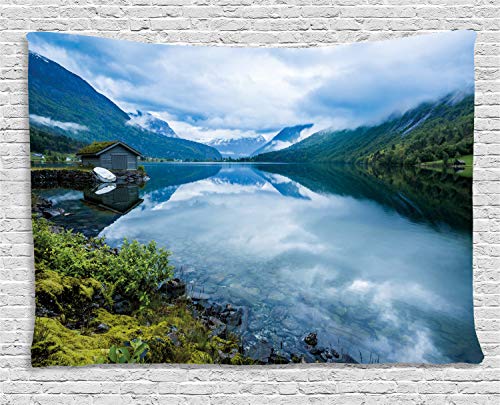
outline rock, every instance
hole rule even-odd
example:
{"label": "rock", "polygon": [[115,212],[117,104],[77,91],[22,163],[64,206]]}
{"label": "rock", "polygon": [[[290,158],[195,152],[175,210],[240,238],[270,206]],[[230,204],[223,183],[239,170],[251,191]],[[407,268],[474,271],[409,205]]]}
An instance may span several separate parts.
{"label": "rock", "polygon": [[178,278],[174,278],[169,280],[161,285],[160,290],[161,294],[167,294],[168,298],[173,299],[178,298],[186,294],[186,284]]}
{"label": "rock", "polygon": [[210,335],[213,336],[217,336],[223,339],[226,339],[227,337],[227,328],[225,324],[222,324],[215,327],[210,331]]}
{"label": "rock", "polygon": [[269,357],[268,363],[271,364],[288,364],[292,361],[288,357],[286,353],[280,353],[282,354],[275,352],[273,348]]}
{"label": "rock", "polygon": [[230,364],[230,360],[234,358],[238,353],[238,349],[234,348],[232,348],[229,353],[226,353],[219,349],[218,350],[218,355],[221,360],[221,363],[226,364]]}
{"label": "rock", "polygon": [[317,335],[315,332],[310,332],[304,339],[304,341],[307,345],[315,347],[318,343]]}
{"label": "rock", "polygon": [[100,323],[96,328],[95,332],[98,333],[104,333],[108,331],[109,331],[110,327],[106,324],[104,323]]}
{"label": "rock", "polygon": [[292,353],[291,356],[291,361],[294,363],[305,363],[305,360],[303,356],[300,356],[296,354]]}
{"label": "rock", "polygon": [[269,362],[269,359],[273,350],[272,345],[265,340],[261,340],[253,344],[247,351],[246,355],[251,358],[261,363],[266,364]]}
{"label": "rock", "polygon": [[213,328],[219,327],[220,326],[225,324],[221,321],[221,320],[214,316],[210,316],[208,319],[208,320]]}
{"label": "rock", "polygon": [[[40,189],[44,188],[63,187],[79,190],[83,190],[86,188],[92,188],[96,183],[95,177],[90,170],[84,170],[76,167],[73,169],[39,169],[31,171],[31,176],[32,188]],[[135,183],[139,185],[144,184],[144,175],[136,171],[125,171],[118,174],[117,177],[118,182],[123,183]]]}
{"label": "rock", "polygon": [[320,347],[311,347],[309,351],[312,355],[316,356],[320,356],[325,350],[324,348]]}
{"label": "rock", "polygon": [[321,352],[320,357],[324,362],[326,362],[331,359],[333,358],[333,356],[331,352],[327,349],[325,349],[325,350]]}
{"label": "rock", "polygon": [[129,301],[125,299],[118,294],[113,297],[114,304],[113,309],[114,313],[121,314],[130,314],[132,310],[132,307]]}
{"label": "rock", "polygon": [[42,214],[45,218],[49,219],[60,215],[64,212],[62,209],[50,208],[48,209],[44,209],[42,210]]}
{"label": "rock", "polygon": [[226,324],[230,326],[237,327],[241,325],[242,321],[242,311],[243,310],[239,309],[228,313],[223,319],[224,319]]}
{"label": "rock", "polygon": [[342,359],[344,363],[357,364],[359,363],[347,353],[345,353],[342,355]]}
{"label": "rock", "polygon": [[210,295],[204,293],[198,292],[194,292],[191,297],[192,300],[195,301],[205,301],[210,299]]}
{"label": "rock", "polygon": [[181,343],[176,333],[175,332],[171,332],[167,334],[167,335],[171,341],[175,346],[180,346],[181,344]]}

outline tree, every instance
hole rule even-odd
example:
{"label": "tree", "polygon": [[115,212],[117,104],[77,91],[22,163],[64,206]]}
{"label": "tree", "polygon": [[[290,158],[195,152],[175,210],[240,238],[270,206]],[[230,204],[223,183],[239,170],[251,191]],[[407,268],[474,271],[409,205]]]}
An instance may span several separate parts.
{"label": "tree", "polygon": [[449,157],[449,156],[447,152],[443,151],[442,155],[443,165],[446,166],[448,165]]}

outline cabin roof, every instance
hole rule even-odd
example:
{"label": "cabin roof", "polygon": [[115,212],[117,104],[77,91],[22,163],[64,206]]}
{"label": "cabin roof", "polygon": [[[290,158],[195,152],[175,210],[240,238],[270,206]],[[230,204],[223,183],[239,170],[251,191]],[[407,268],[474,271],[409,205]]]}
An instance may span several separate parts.
{"label": "cabin roof", "polygon": [[119,145],[125,148],[135,155],[142,157],[142,154],[133,148],[126,144],[120,141],[108,141],[94,142],[86,146],[79,150],[76,154],[80,156],[98,156],[107,151]]}

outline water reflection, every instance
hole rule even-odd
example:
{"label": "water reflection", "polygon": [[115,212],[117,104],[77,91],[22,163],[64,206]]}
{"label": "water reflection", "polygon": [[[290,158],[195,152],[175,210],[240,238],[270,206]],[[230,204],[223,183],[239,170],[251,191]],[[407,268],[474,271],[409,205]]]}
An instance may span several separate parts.
{"label": "water reflection", "polygon": [[104,183],[93,189],[84,191],[83,201],[87,203],[103,209],[123,215],[127,213],[144,201],[139,196],[139,187],[134,184],[124,184]]}
{"label": "water reflection", "polygon": [[248,308],[248,319],[242,331],[247,346],[264,339],[285,350],[307,354],[301,341],[308,332],[317,331],[321,345],[345,350],[360,362],[377,357],[382,362],[479,362],[483,357],[474,332],[472,305],[471,185],[469,180],[432,173],[409,171],[388,173],[340,167],[286,165],[249,165],[157,164],[146,167],[152,179],[140,193],[144,203],[106,224],[101,234],[112,244],[118,245],[124,237],[145,242],[153,239],[172,251],[175,264],[183,267],[183,276],[216,301],[228,302]]}

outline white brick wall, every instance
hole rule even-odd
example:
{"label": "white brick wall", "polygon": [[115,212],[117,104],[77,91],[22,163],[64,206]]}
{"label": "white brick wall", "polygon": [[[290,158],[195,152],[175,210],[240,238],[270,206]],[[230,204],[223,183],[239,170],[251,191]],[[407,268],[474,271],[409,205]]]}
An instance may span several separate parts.
{"label": "white brick wall", "polygon": [[[472,404],[500,402],[500,58],[500,8],[496,0],[317,0],[0,0],[0,384],[0,404],[49,404],[208,403],[288,403],[437,403]],[[477,330],[485,356],[484,363],[476,366],[341,366],[323,365],[248,367],[185,366],[105,367],[35,369],[30,368],[30,346],[34,307],[33,264],[30,227],[29,142],[27,111],[27,44],[24,35],[30,30],[59,31],[151,42],[180,43],[316,46],[366,40],[393,38],[405,35],[450,29],[475,29],[478,33],[476,47],[476,98],[474,190],[474,299]]]}

